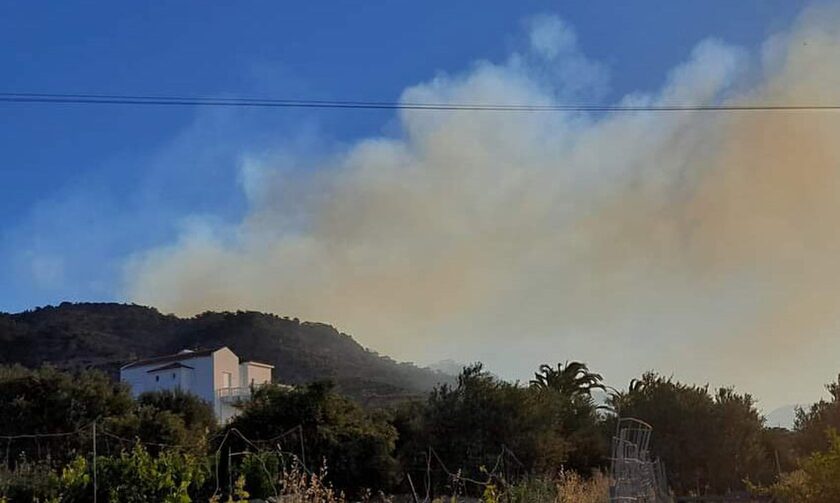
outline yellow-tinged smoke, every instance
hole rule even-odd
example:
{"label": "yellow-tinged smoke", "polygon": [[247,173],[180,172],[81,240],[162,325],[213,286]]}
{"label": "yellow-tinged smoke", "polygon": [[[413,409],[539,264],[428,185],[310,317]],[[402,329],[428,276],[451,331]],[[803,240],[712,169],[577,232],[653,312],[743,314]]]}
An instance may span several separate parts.
{"label": "yellow-tinged smoke", "polygon": [[[618,381],[653,367],[686,379],[738,385],[772,404],[812,397],[840,366],[840,112],[643,112],[605,115],[404,111],[400,115],[401,135],[364,140],[326,162],[313,176],[289,169],[283,155],[244,159],[241,178],[253,210],[236,229],[193,228],[173,244],[136,257],[127,269],[130,298],[186,315],[204,310],[248,308],[334,322],[373,347],[401,357],[481,358],[515,376],[543,361],[581,358]],[[656,94],[626,96],[626,104],[840,104],[840,18],[834,10],[806,11],[790,31],[767,41],[760,59],[716,41],[702,42]],[[575,98],[604,83],[605,69],[579,54],[573,32],[555,18],[538,18],[532,26],[532,48],[500,64],[481,62],[462,75],[438,78],[405,91],[404,101],[552,104]]]}

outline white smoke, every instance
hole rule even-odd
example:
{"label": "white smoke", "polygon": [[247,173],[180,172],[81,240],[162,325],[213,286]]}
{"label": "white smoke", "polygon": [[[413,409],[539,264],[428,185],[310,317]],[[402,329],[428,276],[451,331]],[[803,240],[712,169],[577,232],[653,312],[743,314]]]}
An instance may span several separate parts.
{"label": "white smoke", "polygon": [[[185,232],[176,243],[135,256],[127,270],[129,298],[184,315],[211,309],[255,309],[334,323],[371,347],[404,359],[483,359],[507,375],[523,376],[540,362],[584,359],[617,384],[651,367],[691,380],[737,385],[774,404],[813,396],[840,366],[840,343],[833,333],[840,294],[840,236],[835,229],[840,210],[840,117],[832,113],[777,112],[549,113],[402,110],[399,114],[400,134],[366,139],[327,159],[283,150],[242,159],[241,180],[252,209],[234,230],[202,225]],[[840,95],[840,16],[826,9],[806,12],[789,32],[769,39],[760,58],[716,40],[702,41],[683,64],[672,70],[659,91],[625,96],[621,104],[839,103]],[[573,31],[557,17],[538,17],[530,25],[530,47],[501,63],[479,62],[462,74],[441,76],[404,90],[404,102],[556,104],[597,100],[608,86],[607,69],[581,54]]]}

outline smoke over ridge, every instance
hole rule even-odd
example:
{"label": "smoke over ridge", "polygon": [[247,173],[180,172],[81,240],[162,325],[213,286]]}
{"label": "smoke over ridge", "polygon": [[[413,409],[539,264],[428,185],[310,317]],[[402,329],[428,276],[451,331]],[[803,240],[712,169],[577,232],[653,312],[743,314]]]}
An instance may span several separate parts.
{"label": "smoke over ridge", "polygon": [[[518,378],[539,362],[582,358],[617,383],[652,367],[685,379],[737,385],[771,403],[802,401],[803,389],[816,390],[840,368],[840,342],[836,336],[840,298],[840,117],[832,112],[517,113],[402,110],[398,117],[400,134],[362,140],[328,158],[284,151],[243,157],[241,183],[250,203],[250,214],[234,229],[194,226],[172,244],[135,256],[126,268],[128,298],[186,315],[209,309],[255,309],[332,322],[370,346],[401,358],[480,358]],[[831,9],[805,11],[788,32],[769,38],[758,57],[714,39],[701,42],[683,64],[673,69],[659,91],[626,95],[621,104],[840,104],[840,15]],[[443,75],[404,90],[405,102],[502,103],[545,105],[597,100],[608,84],[608,69],[581,54],[573,30],[555,17],[540,17],[529,24],[530,47],[500,63],[478,62],[459,75]],[[795,383],[782,376],[800,371]]]}

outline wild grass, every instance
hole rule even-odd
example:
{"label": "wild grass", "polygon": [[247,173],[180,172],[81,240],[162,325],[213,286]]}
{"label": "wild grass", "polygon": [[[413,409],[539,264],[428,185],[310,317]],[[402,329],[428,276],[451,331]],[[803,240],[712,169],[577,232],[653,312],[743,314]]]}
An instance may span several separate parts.
{"label": "wild grass", "polygon": [[609,502],[609,479],[600,472],[596,472],[588,479],[575,472],[561,470],[555,478],[540,477],[530,478],[512,486],[506,491],[500,494],[496,500],[500,503],[604,503]]}
{"label": "wild grass", "polygon": [[330,483],[326,481],[327,477],[327,467],[324,463],[318,473],[310,473],[304,470],[298,463],[294,463],[290,468],[284,468],[280,476],[280,496],[279,501],[283,503],[346,503],[347,499],[343,493],[335,491]]}
{"label": "wild grass", "polygon": [[[600,472],[596,472],[589,478],[572,471],[561,470],[555,477],[531,477],[510,485],[489,483],[480,497],[469,497],[461,495],[436,496],[431,502],[420,499],[420,503],[607,503],[609,499],[609,478]],[[318,473],[309,473],[296,464],[280,474],[281,493],[278,501],[284,503],[347,503],[348,500],[343,493],[335,491],[327,481],[327,468],[324,464]],[[381,494],[375,495],[369,493],[361,496],[361,501],[371,503],[415,502],[411,496],[395,497]]]}

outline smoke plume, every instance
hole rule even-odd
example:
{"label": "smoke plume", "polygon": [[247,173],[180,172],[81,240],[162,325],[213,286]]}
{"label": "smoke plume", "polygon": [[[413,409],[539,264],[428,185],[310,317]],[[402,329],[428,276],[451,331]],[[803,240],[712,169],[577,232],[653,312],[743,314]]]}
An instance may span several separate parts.
{"label": "smoke plume", "polygon": [[[250,201],[250,214],[234,229],[195,225],[172,244],[134,257],[126,269],[129,298],[184,315],[211,309],[254,309],[331,322],[378,350],[409,359],[483,359],[507,376],[527,377],[527,371],[542,362],[582,358],[616,384],[652,367],[686,380],[738,385],[771,405],[811,398],[840,367],[840,231],[840,115],[836,112],[689,112],[551,113],[400,110],[398,135],[364,139],[332,155],[282,151],[244,156],[241,169],[242,188]],[[656,92],[625,95],[620,105],[840,104],[840,21],[836,11],[809,10],[786,32],[768,39],[758,56],[716,40],[702,41]],[[597,100],[608,87],[608,69],[581,54],[573,30],[554,17],[541,17],[530,23],[530,47],[498,63],[480,61],[459,75],[443,75],[403,91],[404,102],[554,104]]]}

